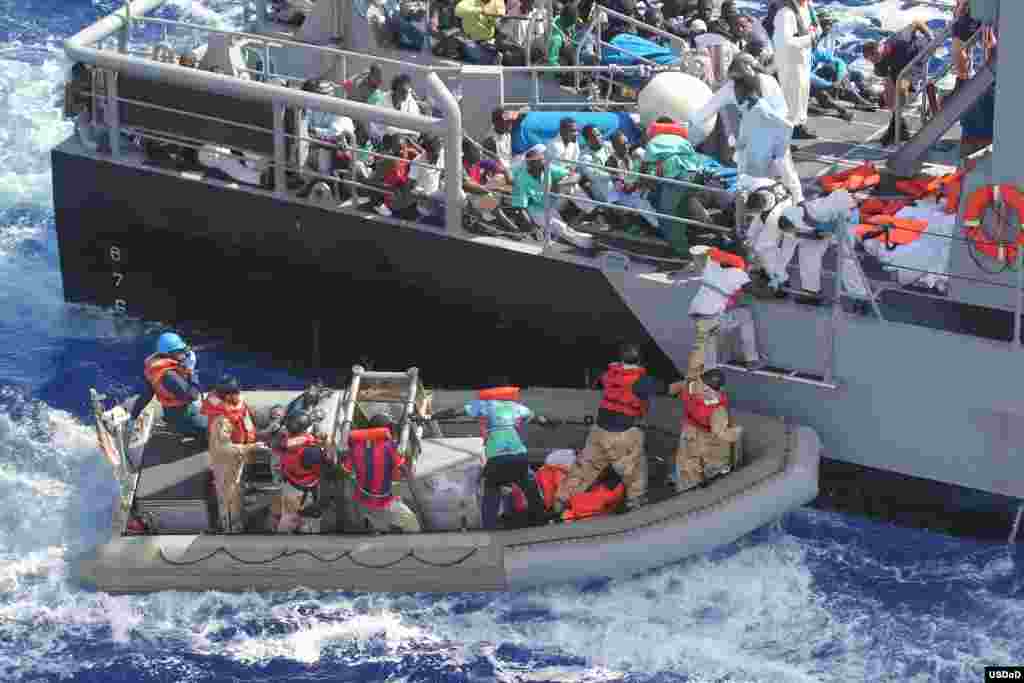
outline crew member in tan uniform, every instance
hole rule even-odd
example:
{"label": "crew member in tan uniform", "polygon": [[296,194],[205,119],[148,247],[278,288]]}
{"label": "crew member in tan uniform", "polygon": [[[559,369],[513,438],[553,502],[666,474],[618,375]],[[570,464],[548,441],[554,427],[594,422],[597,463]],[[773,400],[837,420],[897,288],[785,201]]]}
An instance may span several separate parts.
{"label": "crew member in tan uniform", "polygon": [[728,473],[734,465],[735,448],[742,436],[742,426],[730,426],[727,395],[723,392],[724,376],[720,369],[704,370],[704,352],[708,337],[699,326],[694,348],[689,357],[686,379],[672,384],[669,388],[670,395],[679,395],[684,407],[680,438],[675,457],[676,467],[676,490],[682,492],[703,484],[710,478]]}
{"label": "crew member in tan uniform", "polygon": [[266,448],[265,444],[256,440],[257,434],[252,414],[241,395],[241,387],[234,377],[225,375],[204,400],[200,412],[209,419],[208,429],[210,465],[217,493],[221,532],[238,533],[244,531],[244,523],[239,478],[241,469],[255,450]]}

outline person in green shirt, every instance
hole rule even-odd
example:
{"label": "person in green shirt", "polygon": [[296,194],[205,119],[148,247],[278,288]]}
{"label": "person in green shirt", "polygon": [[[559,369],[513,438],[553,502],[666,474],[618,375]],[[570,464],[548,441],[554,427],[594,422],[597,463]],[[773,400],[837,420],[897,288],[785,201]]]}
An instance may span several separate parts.
{"label": "person in green shirt", "polygon": [[[528,227],[521,224],[524,230],[535,231],[537,226],[542,230],[548,225],[552,235],[582,249],[592,249],[594,239],[591,235],[574,230],[565,223],[554,208],[554,198],[552,198],[550,210],[545,202],[545,187],[550,185],[550,192],[565,192],[564,188],[578,182],[579,178],[557,163],[547,165],[545,159],[545,145],[538,144],[528,150],[524,164],[518,168],[513,177],[512,207],[523,211],[533,225]],[[547,216],[549,210],[551,215]]]}

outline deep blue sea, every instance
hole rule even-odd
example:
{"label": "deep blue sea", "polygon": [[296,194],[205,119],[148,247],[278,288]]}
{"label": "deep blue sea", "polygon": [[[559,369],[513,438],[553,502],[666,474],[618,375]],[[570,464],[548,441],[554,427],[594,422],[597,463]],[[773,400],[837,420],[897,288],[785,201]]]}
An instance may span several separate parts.
{"label": "deep blue sea", "polygon": [[[114,493],[111,472],[96,448],[86,401],[90,385],[123,397],[133,388],[160,322],[123,321],[103,311],[63,304],[53,215],[49,150],[71,132],[54,103],[67,68],[59,43],[115,6],[78,0],[0,0],[0,681],[132,682],[231,681],[465,681],[794,682],[981,682],[984,665],[1024,663],[1024,556],[1014,557],[1007,547],[899,528],[854,517],[802,509],[718,552],[628,580],[508,594],[384,595],[304,592],[242,595],[165,593],[146,597],[114,597],[79,589],[70,575],[74,554],[106,538]],[[838,8],[851,43],[903,25],[910,17],[939,18],[939,11],[891,1],[849,0]],[[302,380],[271,368],[260,356],[214,349],[201,353],[199,370],[208,376],[231,369],[246,382],[301,386]],[[241,12],[237,5],[177,0],[168,14],[235,27]]]}

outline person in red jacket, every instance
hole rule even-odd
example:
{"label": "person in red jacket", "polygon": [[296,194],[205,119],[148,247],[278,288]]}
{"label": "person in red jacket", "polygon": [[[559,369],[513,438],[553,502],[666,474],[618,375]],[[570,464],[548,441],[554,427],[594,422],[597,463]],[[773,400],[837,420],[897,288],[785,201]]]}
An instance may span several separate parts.
{"label": "person in red jacket", "polygon": [[317,502],[322,466],[330,462],[323,446],[323,438],[311,432],[314,422],[310,412],[300,410],[286,417],[285,424],[285,433],[275,446],[275,452],[279,455],[282,479],[280,502],[281,517],[276,529],[278,533],[293,533],[301,526],[301,514],[309,502]]}
{"label": "person in red jacket", "polygon": [[626,488],[627,507],[633,509],[643,504],[646,498],[647,472],[644,451],[644,432],[641,427],[649,401],[657,392],[659,383],[647,374],[646,369],[640,365],[640,348],[634,344],[625,344],[620,350],[619,361],[611,363],[599,381],[604,389],[596,422],[591,428],[584,448],[560,485],[557,495],[556,512],[566,508],[570,498],[591,486],[609,465],[621,476]]}
{"label": "person in red jacket", "polygon": [[415,513],[393,491],[393,482],[407,476],[408,470],[405,458],[400,455],[392,431],[393,425],[389,415],[379,414],[371,418],[368,429],[352,431],[349,438],[348,451],[342,463],[343,469],[352,475],[355,485],[353,500],[357,505],[358,513],[370,528],[377,531],[395,531],[412,533],[421,531],[421,525]]}

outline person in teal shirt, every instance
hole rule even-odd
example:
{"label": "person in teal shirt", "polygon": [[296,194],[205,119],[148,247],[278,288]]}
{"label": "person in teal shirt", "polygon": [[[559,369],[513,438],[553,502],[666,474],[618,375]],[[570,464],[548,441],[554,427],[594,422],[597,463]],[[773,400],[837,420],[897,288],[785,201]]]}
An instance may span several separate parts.
{"label": "person in teal shirt", "polygon": [[565,188],[578,181],[580,176],[571,173],[561,165],[554,163],[546,165],[544,157],[545,149],[544,145],[537,144],[526,152],[524,163],[514,172],[511,206],[524,211],[529,220],[520,220],[520,228],[525,232],[534,232],[538,227],[542,230],[549,225],[553,237],[557,237],[574,246],[584,249],[591,249],[593,245],[593,235],[577,231],[567,225],[554,207],[556,203],[553,197],[550,220],[546,217],[545,186],[550,183],[550,192],[565,193]]}
{"label": "person in teal shirt", "polygon": [[[481,398],[470,401],[460,408],[450,408],[434,414],[432,419],[439,420],[452,419],[463,415],[481,419],[485,446],[486,464],[483,471],[484,491],[481,512],[483,528],[496,529],[500,497],[500,486],[516,483],[525,495],[528,503],[527,515],[531,524],[543,521],[545,509],[542,497],[529,468],[526,445],[523,440],[521,430],[526,423],[532,420],[543,426],[556,426],[559,422],[534,413],[531,409],[519,402],[519,388],[510,387],[506,378],[499,378],[491,384],[502,389],[481,392]],[[501,395],[500,399],[488,398],[492,393]]]}

